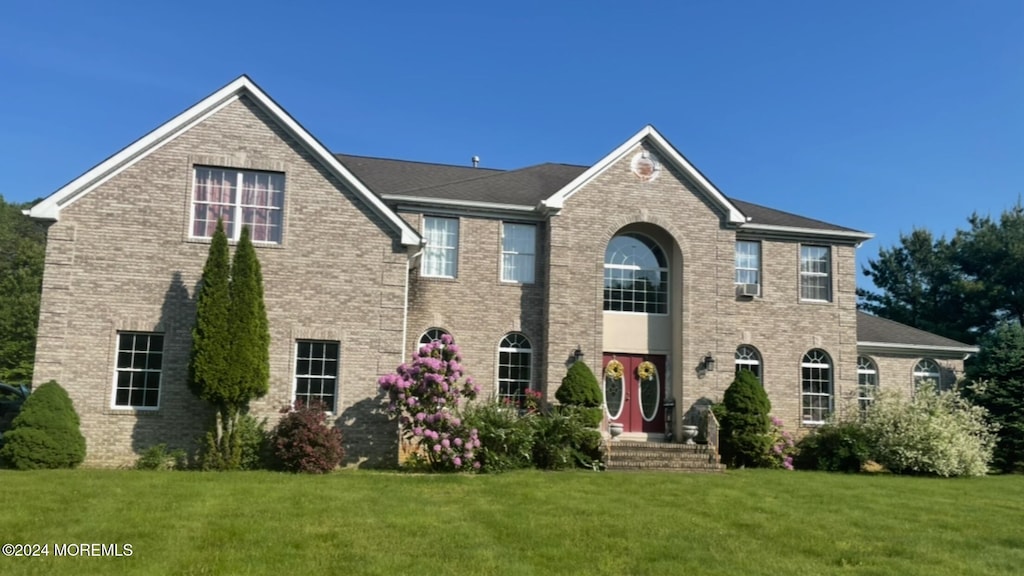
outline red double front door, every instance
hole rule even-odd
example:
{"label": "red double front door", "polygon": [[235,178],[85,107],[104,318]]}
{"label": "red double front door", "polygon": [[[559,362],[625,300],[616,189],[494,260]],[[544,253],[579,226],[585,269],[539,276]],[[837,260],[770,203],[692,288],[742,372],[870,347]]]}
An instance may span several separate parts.
{"label": "red double front door", "polygon": [[[622,423],[624,432],[664,433],[665,429],[663,405],[665,394],[664,376],[665,372],[665,356],[605,353],[603,360],[603,371],[602,386],[610,422]],[[614,377],[607,368],[613,359],[622,365],[622,377]],[[649,370],[650,366],[640,366],[645,362],[649,362],[653,367],[653,372]]]}

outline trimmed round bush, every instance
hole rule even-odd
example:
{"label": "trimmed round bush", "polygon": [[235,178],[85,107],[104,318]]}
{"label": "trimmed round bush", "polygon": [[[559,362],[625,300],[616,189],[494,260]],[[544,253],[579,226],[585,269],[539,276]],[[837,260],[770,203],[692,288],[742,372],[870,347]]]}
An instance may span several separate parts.
{"label": "trimmed round bush", "polygon": [[603,395],[597,380],[590,368],[582,361],[576,361],[569,369],[555,395],[556,399],[565,406],[574,406],[583,408],[582,413],[592,427],[598,427],[603,417],[602,405]]}
{"label": "trimmed round bush", "polygon": [[301,405],[286,414],[274,430],[273,441],[274,454],[283,470],[292,472],[315,473],[326,473],[336,468],[340,463],[344,455],[341,432],[337,429],[326,425],[326,415],[320,406]]}
{"label": "trimmed round bush", "polygon": [[80,420],[66,391],[54,380],[42,385],[27,398],[19,414],[14,420],[11,428],[4,436],[4,445],[0,452],[0,459],[6,465],[20,470],[70,468],[78,466],[85,459],[86,443],[80,429]]}
{"label": "trimmed round bush", "polygon": [[735,467],[756,467],[768,464],[768,456],[772,441],[769,416],[771,409],[770,402],[761,384],[750,371],[741,370],[724,394],[724,411],[721,418],[721,432],[720,439],[722,454],[728,465]]}
{"label": "trimmed round bush", "polygon": [[797,445],[798,453],[795,459],[795,466],[800,469],[853,473],[861,471],[863,465],[871,459],[871,444],[864,426],[857,421],[828,423],[802,439]]}

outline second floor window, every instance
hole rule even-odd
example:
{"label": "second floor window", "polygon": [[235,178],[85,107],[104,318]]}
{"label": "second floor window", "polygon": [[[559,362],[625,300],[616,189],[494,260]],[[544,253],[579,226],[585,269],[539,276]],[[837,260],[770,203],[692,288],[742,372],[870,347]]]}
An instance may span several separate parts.
{"label": "second floor window", "polygon": [[613,237],[606,249],[604,268],[604,311],[656,314],[666,314],[668,310],[668,262],[662,249],[651,238],[638,234],[629,233]]}
{"label": "second floor window", "polygon": [[282,237],[283,205],[285,179],[284,174],[278,173],[203,167],[195,167],[194,178],[191,236],[195,238],[212,238],[218,219],[223,220],[226,234],[230,240],[238,240],[243,227],[250,228],[252,242],[280,244]]}
{"label": "second floor window", "polygon": [[800,300],[831,301],[831,267],[830,248],[825,246],[802,245],[801,249],[800,264]]}
{"label": "second floor window", "polygon": [[759,293],[760,281],[760,271],[761,247],[760,242],[752,241],[737,241],[735,247],[735,283],[743,285],[752,285],[756,286]]}
{"label": "second floor window", "polygon": [[502,223],[502,266],[501,279],[506,282],[527,283],[533,283],[535,274],[536,225],[511,223]]}
{"label": "second floor window", "polygon": [[427,216],[424,219],[424,237],[426,241],[422,262],[421,274],[426,277],[455,278],[457,274],[458,251],[459,241],[459,220],[455,218],[447,218]]}

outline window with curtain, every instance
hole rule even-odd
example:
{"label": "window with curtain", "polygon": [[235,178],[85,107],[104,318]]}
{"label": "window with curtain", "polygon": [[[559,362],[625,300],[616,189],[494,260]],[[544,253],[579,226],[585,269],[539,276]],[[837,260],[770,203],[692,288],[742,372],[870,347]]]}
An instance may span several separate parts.
{"label": "window with curtain", "polygon": [[735,284],[750,284],[758,286],[758,292],[760,292],[760,275],[761,243],[756,241],[737,241],[735,245]]}
{"label": "window with curtain", "polygon": [[284,174],[279,173],[204,167],[196,167],[194,171],[194,182],[191,235],[195,238],[212,238],[218,219],[223,220],[226,234],[229,239],[236,241],[240,238],[242,227],[249,227],[252,242],[280,244],[282,238],[283,204],[285,180]]}
{"label": "window with curtain", "polygon": [[536,226],[531,224],[523,224],[504,222],[502,226],[502,282],[533,283],[535,275]]}
{"label": "window with curtain", "polygon": [[422,258],[421,274],[426,277],[457,278],[457,269],[459,238],[459,220],[455,218],[449,218],[426,216],[424,220],[424,236],[426,244]]}

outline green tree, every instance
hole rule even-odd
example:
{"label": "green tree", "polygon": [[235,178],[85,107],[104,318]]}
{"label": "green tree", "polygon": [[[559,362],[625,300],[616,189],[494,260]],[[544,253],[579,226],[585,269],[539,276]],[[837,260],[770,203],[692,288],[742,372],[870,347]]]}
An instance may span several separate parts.
{"label": "green tree", "polygon": [[556,391],[555,397],[563,405],[581,407],[591,426],[596,427],[600,425],[603,415],[602,406],[603,394],[597,380],[590,367],[581,360],[577,360],[570,366],[560,386]]}
{"label": "green tree", "polygon": [[990,421],[999,425],[994,453],[993,466],[1007,472],[1015,471],[1024,472],[1024,328],[1016,322],[1008,322],[1000,325],[980,341],[981,350],[975,361],[967,366],[967,377],[970,382],[963,392],[969,401],[986,409]]}
{"label": "green tree", "polygon": [[4,435],[5,444],[0,451],[0,457],[6,465],[22,470],[64,468],[74,468],[84,460],[86,449],[85,440],[80,431],[80,420],[66,391],[56,381],[50,381],[42,385],[27,398],[18,416],[14,419],[11,430]]}
{"label": "green tree", "polygon": [[1012,209],[1003,212],[998,220],[973,214],[969,219],[970,229],[957,233],[957,266],[967,280],[975,289],[975,294],[984,306],[985,317],[978,323],[979,334],[987,332],[1001,322],[1012,321],[1020,324],[1024,323],[1024,207],[1018,202]]}
{"label": "green tree", "polygon": [[233,340],[231,315],[230,274],[230,257],[227,239],[222,222],[218,221],[217,227],[212,238],[197,297],[197,310],[189,366],[189,382],[192,392],[203,400],[209,402],[216,409],[216,420],[215,429],[208,438],[205,457],[213,468],[232,468],[234,436],[242,396],[238,392],[233,382],[234,369],[232,356]]}
{"label": "green tree", "polygon": [[45,253],[46,225],[30,219],[21,212],[32,204],[9,204],[0,195],[0,381],[29,384],[32,379]]}
{"label": "green tree", "polygon": [[741,370],[725,392],[723,401],[724,407],[722,414],[720,439],[723,457],[730,466],[741,466],[756,467],[768,464],[768,455],[771,448],[770,419],[771,404],[762,386],[753,373],[747,370]]}
{"label": "green tree", "polygon": [[269,351],[270,335],[264,300],[263,283],[260,264],[250,237],[249,227],[244,227],[232,263],[230,286],[230,306],[229,329],[233,343],[231,356],[232,384],[238,403],[247,405],[250,400],[264,396],[269,390]]}

